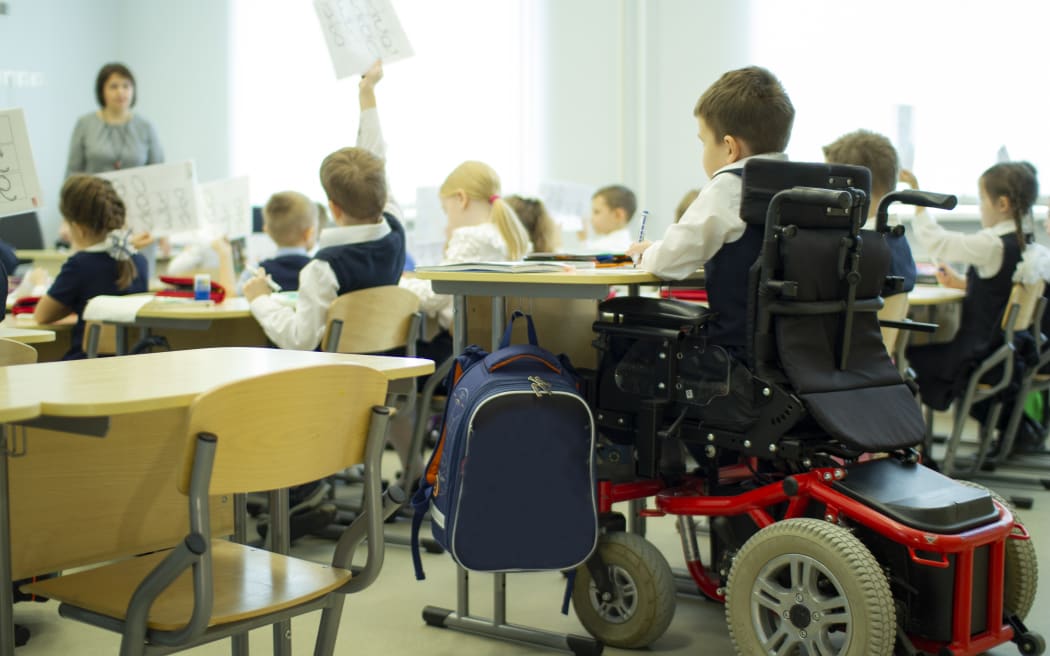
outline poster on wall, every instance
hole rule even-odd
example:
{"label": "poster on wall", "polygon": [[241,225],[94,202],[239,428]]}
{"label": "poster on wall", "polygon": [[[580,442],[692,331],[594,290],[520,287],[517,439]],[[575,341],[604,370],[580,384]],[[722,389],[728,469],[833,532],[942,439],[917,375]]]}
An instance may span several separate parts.
{"label": "poster on wall", "polygon": [[413,56],[413,50],[403,30],[390,0],[313,0],[326,41],[337,79],[363,74],[378,58],[387,63]]}
{"label": "poster on wall", "polygon": [[0,216],[22,213],[41,207],[41,191],[30,143],[23,110],[19,108],[0,110]]}
{"label": "poster on wall", "polygon": [[196,230],[201,223],[200,198],[193,161],[182,162],[159,164],[101,173],[97,176],[110,180],[125,204],[127,227],[134,232],[146,232],[160,236]]}

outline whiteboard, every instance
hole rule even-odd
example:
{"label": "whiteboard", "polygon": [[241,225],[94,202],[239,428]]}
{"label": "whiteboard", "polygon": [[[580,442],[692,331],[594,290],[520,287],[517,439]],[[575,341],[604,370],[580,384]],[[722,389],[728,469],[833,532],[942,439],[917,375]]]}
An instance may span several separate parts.
{"label": "whiteboard", "polygon": [[41,191],[28,136],[23,110],[19,108],[0,110],[0,216],[26,212],[41,206]]}
{"label": "whiteboard", "polygon": [[184,162],[159,164],[101,173],[97,176],[110,180],[125,204],[127,225],[133,232],[147,232],[159,236],[194,230],[201,225],[201,208],[193,161]]}
{"label": "whiteboard", "polygon": [[250,199],[250,178],[246,176],[204,183],[199,186],[202,204],[203,224],[211,235],[222,236],[232,239],[246,236],[252,232],[252,213]]}
{"label": "whiteboard", "polygon": [[390,0],[313,0],[326,41],[337,79],[363,74],[378,58],[387,63],[413,56],[412,48],[401,26]]}

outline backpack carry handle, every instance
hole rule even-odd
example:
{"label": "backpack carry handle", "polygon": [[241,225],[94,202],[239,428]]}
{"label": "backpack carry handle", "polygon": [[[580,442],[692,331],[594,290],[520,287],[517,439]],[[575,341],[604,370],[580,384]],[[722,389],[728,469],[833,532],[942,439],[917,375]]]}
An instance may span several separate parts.
{"label": "backpack carry handle", "polygon": [[528,343],[534,346],[538,346],[538,342],[533,321],[531,315],[526,314],[519,310],[515,310],[512,314],[500,342],[500,348],[507,348],[510,344],[515,320],[520,317],[524,317],[527,323]]}

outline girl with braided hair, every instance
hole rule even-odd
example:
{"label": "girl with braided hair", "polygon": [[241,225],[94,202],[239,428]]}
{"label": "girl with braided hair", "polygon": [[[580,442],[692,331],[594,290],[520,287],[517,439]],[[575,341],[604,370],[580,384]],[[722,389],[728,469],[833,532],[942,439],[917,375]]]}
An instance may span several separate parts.
{"label": "girl with braided hair", "polygon": [[79,317],[71,335],[71,347],[63,359],[77,359],[85,357],[82,345],[84,329],[83,312],[90,298],[101,295],[122,295],[147,291],[145,258],[134,250],[129,232],[125,227],[125,206],[109,181],[87,175],[72,175],[64,182],[60,195],[60,210],[69,225],[74,254],[67,260],[46,294],[38,301],[33,317],[40,324],[52,323],[74,313]]}
{"label": "girl with braided hair", "polygon": [[937,410],[946,410],[953,399],[961,394],[971,370],[988,355],[1002,339],[1000,322],[1010,296],[1015,272],[1027,247],[1035,239],[1027,227],[1032,225],[1032,211],[1038,192],[1036,168],[1027,162],[1005,162],[991,166],[978,180],[982,229],[970,234],[946,230],[927,212],[919,210],[914,218],[912,233],[916,241],[937,262],[957,262],[969,265],[964,277],[945,264],[939,264],[937,275],[939,284],[966,290],[958,333],[951,343],[918,346],[907,349],[907,359],[915,372],[923,402]]}

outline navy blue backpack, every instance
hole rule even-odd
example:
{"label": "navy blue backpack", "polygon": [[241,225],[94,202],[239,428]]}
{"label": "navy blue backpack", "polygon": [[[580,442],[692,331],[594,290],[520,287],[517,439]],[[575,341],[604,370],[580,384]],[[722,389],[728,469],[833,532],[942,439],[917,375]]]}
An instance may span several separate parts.
{"label": "navy blue backpack", "polygon": [[[575,568],[590,556],[598,539],[593,417],[579,389],[579,379],[564,355],[558,357],[538,346],[531,317],[515,312],[502,338],[501,348],[491,354],[473,345],[458,356],[446,383],[449,391],[440,438],[413,501],[412,549],[417,578],[423,578],[417,535],[425,512],[430,511],[433,537],[465,569],[487,572],[559,570]],[[522,315],[527,319],[529,344],[509,346],[514,320]]]}

